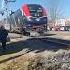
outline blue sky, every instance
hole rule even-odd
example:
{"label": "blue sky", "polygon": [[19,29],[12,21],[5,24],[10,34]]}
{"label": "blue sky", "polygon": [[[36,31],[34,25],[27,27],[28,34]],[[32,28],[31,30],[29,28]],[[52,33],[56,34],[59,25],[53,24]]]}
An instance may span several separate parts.
{"label": "blue sky", "polygon": [[[20,8],[23,4],[41,4],[41,5],[46,7],[46,2],[47,4],[46,0],[16,0],[16,1],[13,5],[12,3],[11,9],[12,7],[14,11],[15,8],[16,10]],[[13,8],[13,6],[14,6],[14,7]]]}
{"label": "blue sky", "polygon": [[[33,3],[36,4],[40,4],[47,9],[48,9],[48,7],[47,0],[16,0],[16,2],[14,3],[10,3],[8,7],[10,9],[14,11],[18,9],[23,5],[21,4],[28,4],[29,2],[29,4]],[[61,15],[62,14],[65,18],[70,18],[70,0],[59,0],[58,1],[60,1],[60,4],[58,4],[62,11]],[[57,0],[52,0],[50,1],[55,1],[53,2],[57,1]],[[0,8],[1,6],[1,0],[0,1]],[[1,18],[1,17],[0,16],[0,18]]]}
{"label": "blue sky", "polygon": [[70,18],[70,0],[63,0],[62,4],[63,14],[65,17]]}

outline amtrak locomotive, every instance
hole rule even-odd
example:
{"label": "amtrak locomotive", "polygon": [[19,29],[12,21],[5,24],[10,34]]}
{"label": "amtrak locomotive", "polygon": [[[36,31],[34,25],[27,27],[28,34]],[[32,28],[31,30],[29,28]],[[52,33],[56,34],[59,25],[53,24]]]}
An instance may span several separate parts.
{"label": "amtrak locomotive", "polygon": [[[41,5],[35,4],[24,4],[21,8],[16,11],[11,15],[7,18],[8,20],[7,19],[8,23],[13,24],[14,29],[13,27],[14,32],[16,29],[17,31],[20,30],[22,28],[26,30],[27,31],[33,30],[38,31],[45,30],[47,27],[47,15],[46,11]],[[19,30],[17,30],[17,29],[18,29]]]}

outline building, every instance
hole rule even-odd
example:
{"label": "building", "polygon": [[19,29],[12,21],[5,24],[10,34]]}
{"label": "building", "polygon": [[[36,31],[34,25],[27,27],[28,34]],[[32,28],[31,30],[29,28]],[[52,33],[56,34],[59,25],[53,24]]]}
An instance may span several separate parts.
{"label": "building", "polygon": [[58,31],[59,30],[64,31],[62,30],[69,31],[70,29],[70,19],[59,19],[54,22],[56,23],[52,23],[52,21],[50,21],[48,23],[48,27],[51,29],[49,30],[54,30]]}

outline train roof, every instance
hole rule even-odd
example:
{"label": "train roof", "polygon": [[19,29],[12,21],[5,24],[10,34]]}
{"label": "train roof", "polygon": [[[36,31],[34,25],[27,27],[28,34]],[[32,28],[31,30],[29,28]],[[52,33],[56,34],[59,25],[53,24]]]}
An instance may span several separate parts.
{"label": "train roof", "polygon": [[39,4],[25,4],[23,5],[22,6],[22,7],[26,6],[31,7],[41,7],[41,8],[43,7]]}
{"label": "train roof", "polygon": [[37,4],[26,4],[29,6],[34,6],[41,7],[41,5]]}

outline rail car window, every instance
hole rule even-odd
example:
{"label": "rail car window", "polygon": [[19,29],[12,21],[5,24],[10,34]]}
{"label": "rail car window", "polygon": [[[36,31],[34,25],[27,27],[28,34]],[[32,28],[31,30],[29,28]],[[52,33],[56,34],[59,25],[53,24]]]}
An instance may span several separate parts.
{"label": "rail car window", "polygon": [[36,17],[42,17],[43,16],[42,7],[41,6],[33,5],[28,5],[31,16]]}

